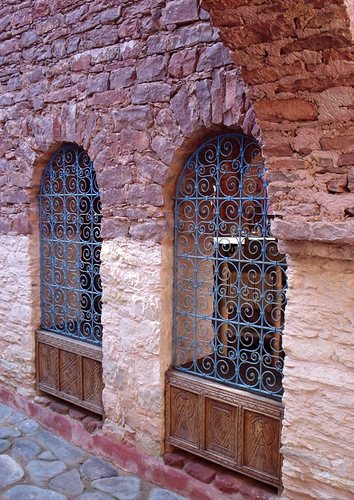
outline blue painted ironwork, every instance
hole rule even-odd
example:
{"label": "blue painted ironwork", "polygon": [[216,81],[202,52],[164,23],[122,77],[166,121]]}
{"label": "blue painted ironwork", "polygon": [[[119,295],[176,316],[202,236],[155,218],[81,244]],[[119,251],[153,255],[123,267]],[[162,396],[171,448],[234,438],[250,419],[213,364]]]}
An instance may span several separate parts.
{"label": "blue painted ironwork", "polygon": [[43,174],[40,195],[41,284],[41,327],[46,330],[98,345],[102,344],[101,303],[102,292],[100,274],[101,239],[100,235],[101,217],[101,201],[93,165],[87,153],[75,144],[67,144],[52,156]]}
{"label": "blue painted ironwork", "polygon": [[253,138],[240,134],[226,134],[214,138],[201,145],[186,163],[178,183],[175,205],[174,320],[174,365],[177,369],[245,389],[274,397],[280,397],[282,393],[282,374],[284,355],[282,348],[286,283],[286,265],[285,256],[279,253],[277,242],[271,235],[267,207],[265,168],[258,143]]}

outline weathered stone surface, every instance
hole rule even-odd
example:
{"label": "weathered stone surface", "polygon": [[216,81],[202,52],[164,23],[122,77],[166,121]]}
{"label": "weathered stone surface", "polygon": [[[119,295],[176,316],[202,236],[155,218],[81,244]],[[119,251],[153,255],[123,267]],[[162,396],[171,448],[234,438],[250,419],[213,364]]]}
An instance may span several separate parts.
{"label": "weathered stone surface", "polygon": [[85,493],[76,498],[78,499],[76,500],[112,500],[114,497],[105,493],[96,491],[98,492]]}
{"label": "weathered stone surface", "polygon": [[206,48],[200,55],[196,70],[199,71],[203,71],[227,65],[232,63],[231,52],[224,44],[220,42],[212,45]]}
{"label": "weathered stone surface", "polygon": [[199,14],[198,4],[197,0],[173,0],[168,2],[163,12],[162,17],[163,21],[167,24],[183,24],[187,22],[192,22],[198,20]]}
{"label": "weathered stone surface", "polygon": [[0,489],[7,487],[13,484],[22,479],[24,472],[21,466],[15,462],[12,458],[6,455],[0,455]]}
{"label": "weathered stone surface", "polygon": [[135,76],[135,67],[124,67],[111,72],[110,79],[110,86],[112,89],[129,87],[134,84]]}
{"label": "weathered stone surface", "polygon": [[181,454],[173,452],[169,453],[165,453],[163,456],[163,460],[165,464],[174,467],[179,468],[183,468],[185,461],[186,457],[182,454]]}
{"label": "weathered stone surface", "polygon": [[346,191],[348,182],[348,179],[347,175],[340,175],[342,176],[338,176],[327,183],[327,187],[329,192],[334,193],[342,193]]}
{"label": "weathered stone surface", "polygon": [[1,453],[9,448],[11,445],[10,441],[4,439],[0,439],[0,453]]}
{"label": "weathered stone surface", "polygon": [[52,452],[48,451],[44,451],[38,455],[38,459],[47,460],[56,460],[56,458],[53,454]]}
{"label": "weathered stone surface", "polygon": [[90,481],[97,479],[106,478],[111,477],[118,476],[117,470],[113,467],[106,461],[98,457],[91,457],[85,461],[80,468],[80,471],[84,478]]}
{"label": "weathered stone surface", "polygon": [[18,426],[18,428],[22,433],[27,434],[38,429],[39,425],[37,422],[31,419],[24,419]]}
{"label": "weathered stone surface", "polygon": [[354,192],[354,166],[351,166],[348,171],[348,182],[347,186],[349,191],[352,192]]}
{"label": "weathered stone surface", "polygon": [[36,457],[40,453],[41,449],[35,442],[29,439],[23,438],[18,438],[14,440],[11,452],[12,457],[17,461],[22,462],[26,462]]}
{"label": "weathered stone surface", "polygon": [[211,483],[215,476],[216,472],[214,468],[210,466],[197,462],[189,462],[185,468],[186,472],[193,477],[205,483]]}
{"label": "weathered stone surface", "polygon": [[168,490],[158,488],[154,488],[150,493],[148,500],[187,500],[187,497],[182,496],[172,492]]}
{"label": "weathered stone surface", "polygon": [[42,431],[34,432],[31,436],[32,439],[35,440],[41,444],[43,448],[46,448],[50,451],[61,461],[65,462],[66,465],[70,466],[74,466],[82,462],[85,456],[84,452],[77,447],[72,445],[66,441],[60,438],[55,436],[49,432],[44,430],[40,430]]}
{"label": "weathered stone surface", "polygon": [[140,494],[140,479],[133,477],[112,477],[114,478],[98,479],[92,482],[93,487],[107,493],[111,494],[114,498],[123,498],[126,500],[137,500]]}
{"label": "weathered stone surface", "polygon": [[61,461],[56,461],[46,462],[42,460],[33,460],[28,463],[26,467],[26,471],[27,471],[31,480],[36,484],[41,484],[45,483],[52,478],[60,474],[66,470],[66,465]]}
{"label": "weathered stone surface", "polygon": [[5,419],[5,421],[13,414],[13,410],[8,406],[3,404],[0,404],[0,418],[3,422]]}
{"label": "weathered stone surface", "polygon": [[197,61],[197,51],[195,48],[183,50],[173,53],[169,62],[168,71],[171,76],[175,78],[181,78],[189,75],[194,72],[196,67]]}
{"label": "weathered stone surface", "polygon": [[136,68],[137,80],[139,82],[148,82],[153,81],[162,80],[165,74],[166,62],[164,56],[157,55],[148,57],[140,61]]}
{"label": "weathered stone surface", "polygon": [[17,437],[21,436],[21,432],[18,430],[14,428],[8,427],[0,427],[0,439],[11,438]]}
{"label": "weathered stone surface", "polygon": [[275,122],[280,122],[284,120],[295,121],[314,121],[317,117],[317,110],[315,105],[310,102],[298,99],[286,99],[279,101],[270,101],[264,100],[257,102],[255,108],[256,112],[260,119]]}
{"label": "weathered stone surface", "polygon": [[4,500],[66,500],[67,497],[59,493],[49,490],[30,485],[17,485],[6,492],[3,497]]}
{"label": "weathered stone surface", "polygon": [[144,104],[158,102],[168,102],[169,100],[172,89],[172,86],[166,83],[155,82],[151,83],[146,83],[137,85],[132,91],[132,104]]}
{"label": "weathered stone surface", "polygon": [[71,470],[60,474],[49,482],[49,488],[57,491],[68,497],[71,497],[79,495],[84,491],[84,485],[81,480],[80,475],[77,470]]}

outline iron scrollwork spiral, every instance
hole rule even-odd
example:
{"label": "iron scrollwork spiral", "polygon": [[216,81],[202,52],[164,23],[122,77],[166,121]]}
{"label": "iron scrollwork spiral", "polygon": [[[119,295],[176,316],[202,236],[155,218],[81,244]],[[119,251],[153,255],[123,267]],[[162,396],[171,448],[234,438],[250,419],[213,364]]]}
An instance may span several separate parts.
{"label": "iron scrollwork spiral", "polygon": [[277,241],[271,237],[267,208],[266,182],[264,178],[265,168],[258,143],[253,138],[240,134],[228,134],[213,138],[198,148],[185,165],[178,184],[175,205],[174,326],[174,365],[177,369],[273,397],[280,397],[282,393],[282,375],[284,356],[282,348],[282,338],[286,297],[286,265],[285,256],[279,253]]}
{"label": "iron scrollwork spiral", "polygon": [[75,144],[67,144],[52,156],[43,174],[40,195],[41,282],[41,325],[43,329],[98,345],[102,343],[101,313],[102,309],[102,291],[100,275],[101,253],[101,201],[93,165],[87,153]]}

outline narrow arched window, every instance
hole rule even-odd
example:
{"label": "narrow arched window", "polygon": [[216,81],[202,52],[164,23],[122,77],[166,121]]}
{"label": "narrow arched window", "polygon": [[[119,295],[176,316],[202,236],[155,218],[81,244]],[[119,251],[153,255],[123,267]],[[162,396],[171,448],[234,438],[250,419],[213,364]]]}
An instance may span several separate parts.
{"label": "narrow arched window", "polygon": [[41,329],[96,345],[102,344],[101,303],[102,293],[100,275],[100,266],[101,240],[100,236],[101,210],[100,196],[92,163],[87,153],[80,147],[74,144],[67,144],[52,156],[43,174],[40,197],[41,285]]}
{"label": "narrow arched window", "polygon": [[279,253],[276,239],[271,236],[267,214],[267,201],[264,163],[259,146],[253,138],[239,134],[228,134],[213,138],[198,148],[185,165],[178,183],[175,206],[174,321],[174,367],[183,371],[269,396],[281,396],[283,359],[282,336],[284,321],[286,278],[286,264],[284,255]]}

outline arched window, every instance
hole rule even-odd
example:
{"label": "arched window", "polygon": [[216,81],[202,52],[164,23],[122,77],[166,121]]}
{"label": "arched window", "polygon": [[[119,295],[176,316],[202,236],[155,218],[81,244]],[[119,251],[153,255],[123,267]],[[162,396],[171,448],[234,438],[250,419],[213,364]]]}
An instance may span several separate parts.
{"label": "arched window", "polygon": [[186,164],[180,177],[177,189],[175,207],[174,318],[174,367],[180,370],[237,387],[273,397],[280,397],[282,393],[282,372],[283,364],[282,335],[284,320],[286,277],[285,273],[286,267],[285,257],[278,251],[277,241],[270,235],[267,213],[266,183],[264,177],[264,164],[259,146],[253,138],[238,134],[226,134],[213,138],[198,148]]}
{"label": "arched window", "polygon": [[52,156],[43,174],[40,197],[41,285],[41,329],[99,346],[102,342],[101,307],[102,293],[100,275],[100,266],[101,240],[100,236],[101,210],[100,196],[92,163],[87,153],[75,144],[67,144]]}

